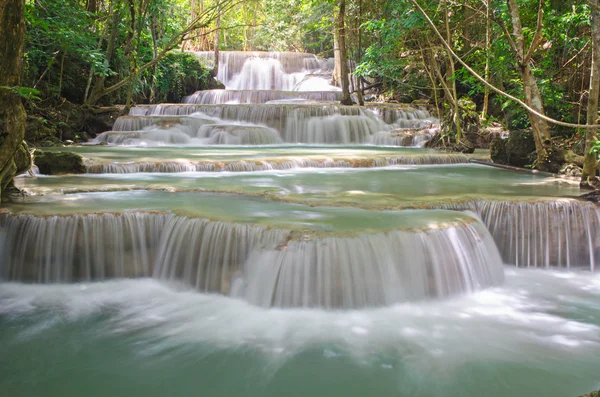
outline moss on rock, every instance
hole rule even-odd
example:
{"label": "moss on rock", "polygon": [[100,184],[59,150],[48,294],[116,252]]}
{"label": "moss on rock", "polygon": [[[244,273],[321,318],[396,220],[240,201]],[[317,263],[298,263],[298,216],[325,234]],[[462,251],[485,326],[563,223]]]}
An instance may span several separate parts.
{"label": "moss on rock", "polygon": [[62,174],[75,174],[86,173],[86,169],[83,163],[83,160],[81,156],[75,153],[65,152],[54,152],[37,150],[34,154],[34,162],[38,167],[41,174],[51,175]]}
{"label": "moss on rock", "polygon": [[512,131],[508,139],[494,138],[490,144],[490,148],[492,161],[496,163],[520,167],[532,164],[535,159],[535,144],[532,131]]}

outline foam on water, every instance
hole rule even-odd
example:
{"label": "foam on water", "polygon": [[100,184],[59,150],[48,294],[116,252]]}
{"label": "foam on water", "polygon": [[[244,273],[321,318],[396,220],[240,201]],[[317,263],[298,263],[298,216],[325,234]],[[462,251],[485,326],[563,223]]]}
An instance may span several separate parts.
{"label": "foam on water", "polygon": [[[7,391],[18,387],[32,395],[43,386],[47,396],[61,386],[48,387],[40,371],[54,374],[53,379],[61,379],[67,374],[88,378],[86,365],[70,367],[83,352],[92,357],[94,349],[101,349],[102,354],[95,357],[94,375],[100,370],[105,374],[101,380],[88,380],[88,386],[102,381],[99,391],[127,385],[152,396],[165,392],[165,384],[177,395],[198,380],[211,381],[218,394],[226,393],[223,385],[252,394],[275,396],[279,387],[288,386],[293,396],[320,392],[338,376],[346,380],[335,389],[343,395],[360,395],[376,383],[383,393],[410,397],[415,389],[423,396],[449,395],[527,396],[538,391],[552,397],[580,394],[598,384],[596,367],[600,364],[600,328],[598,323],[600,284],[599,276],[577,273],[561,273],[522,270],[510,272],[507,286],[443,302],[403,304],[385,308],[342,312],[329,312],[318,310],[266,310],[235,299],[198,293],[154,280],[126,280],[87,284],[41,286],[4,283],[0,285],[0,316],[10,324],[28,318],[2,340],[0,362],[17,364],[28,370],[11,378],[11,384],[1,381]],[[53,345],[43,337],[58,333],[62,360],[52,361]],[[28,361],[21,353],[25,345],[37,346],[36,360]],[[163,385],[145,391],[156,370]],[[129,372],[121,372],[120,360],[126,360]],[[218,376],[226,362],[227,376]],[[244,381],[243,373],[251,374],[251,379]],[[89,343],[79,341],[86,336]]]}

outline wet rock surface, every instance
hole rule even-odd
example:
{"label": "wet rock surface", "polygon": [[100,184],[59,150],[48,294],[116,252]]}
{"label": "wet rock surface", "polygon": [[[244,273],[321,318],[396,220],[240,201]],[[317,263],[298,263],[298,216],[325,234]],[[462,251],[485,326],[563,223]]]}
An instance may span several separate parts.
{"label": "wet rock surface", "polygon": [[76,153],[66,152],[52,152],[37,150],[34,154],[34,158],[35,164],[39,167],[40,173],[48,175],[67,174],[80,174],[86,172],[82,157]]}

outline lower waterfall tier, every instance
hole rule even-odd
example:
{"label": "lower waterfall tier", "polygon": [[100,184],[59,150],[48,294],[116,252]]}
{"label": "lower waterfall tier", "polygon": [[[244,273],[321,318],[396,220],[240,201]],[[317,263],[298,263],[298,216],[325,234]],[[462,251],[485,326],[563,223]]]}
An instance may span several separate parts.
{"label": "lower waterfall tier", "polygon": [[306,238],[293,231],[242,224],[194,219],[171,214],[134,212],[43,217],[7,214],[0,216],[0,248],[4,254],[0,263],[1,279],[40,282],[65,282],[130,277],[152,277],[180,281],[201,290],[239,297],[259,306],[292,307],[353,308],[387,305],[399,302],[441,297],[473,291],[500,284],[503,279],[502,261],[492,238],[483,224],[466,214],[446,211],[404,211],[407,224],[423,224],[423,228],[359,234],[355,237]]}

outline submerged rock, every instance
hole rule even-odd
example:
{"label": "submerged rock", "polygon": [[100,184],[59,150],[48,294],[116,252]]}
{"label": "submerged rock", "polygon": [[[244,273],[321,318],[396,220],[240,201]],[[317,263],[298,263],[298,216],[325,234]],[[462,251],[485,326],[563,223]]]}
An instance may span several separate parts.
{"label": "submerged rock", "polygon": [[62,174],[75,174],[86,173],[86,167],[84,166],[82,157],[76,153],[64,152],[54,152],[37,150],[34,154],[34,162],[39,168],[41,174],[51,175]]}

